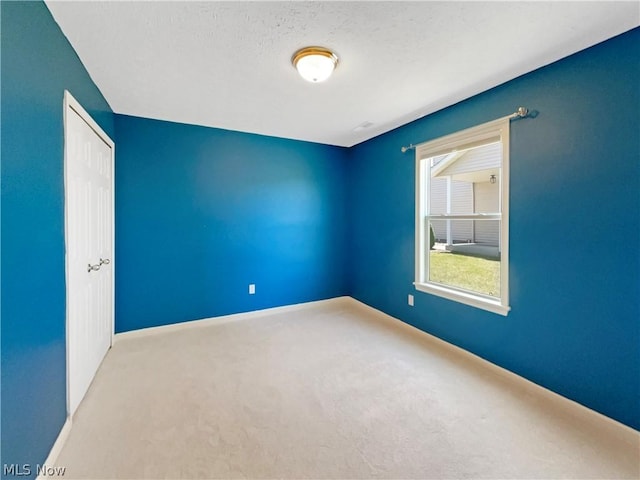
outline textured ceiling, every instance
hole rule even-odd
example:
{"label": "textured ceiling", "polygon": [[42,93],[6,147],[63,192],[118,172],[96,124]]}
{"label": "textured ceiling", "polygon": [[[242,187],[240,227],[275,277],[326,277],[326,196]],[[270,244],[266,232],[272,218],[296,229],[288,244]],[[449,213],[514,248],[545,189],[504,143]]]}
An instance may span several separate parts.
{"label": "textured ceiling", "polygon": [[[47,2],[48,7],[114,111],[118,113],[345,146],[350,146],[459,101],[637,26],[640,22],[640,3],[636,2],[193,2]],[[333,76],[323,84],[311,84],[301,79],[290,63],[291,55],[302,46],[321,45],[334,49],[341,61]]]}

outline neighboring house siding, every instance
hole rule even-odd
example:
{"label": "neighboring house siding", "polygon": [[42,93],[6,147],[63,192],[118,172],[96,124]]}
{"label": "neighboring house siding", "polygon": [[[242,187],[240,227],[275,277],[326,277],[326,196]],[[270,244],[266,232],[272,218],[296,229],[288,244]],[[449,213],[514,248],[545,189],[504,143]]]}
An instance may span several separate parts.
{"label": "neighboring house siding", "polygon": [[[452,180],[452,195],[451,214],[468,214],[473,212],[473,183],[457,181]],[[452,222],[452,239],[454,243],[473,241],[473,221],[469,220],[457,220]]]}
{"label": "neighboring house siding", "polygon": [[443,214],[447,213],[446,208],[447,203],[446,199],[447,193],[447,178],[442,177],[431,178],[430,187],[430,210],[432,214]]}
{"label": "neighboring house siding", "polygon": [[501,143],[494,143],[482,147],[471,149],[444,169],[438,176],[443,176],[474,172],[481,170],[493,168],[500,168],[502,160],[502,147]]}
{"label": "neighboring house siding", "polygon": [[[438,177],[436,178],[432,178],[430,184],[430,208],[432,214],[446,214],[447,179],[442,177]],[[431,223],[434,231],[435,237],[438,241],[446,241],[446,221],[442,220],[433,220]]]}
{"label": "neighboring house siding", "polygon": [[[468,182],[452,181],[452,197],[451,214],[460,214],[471,213],[473,210],[473,188],[472,184]],[[432,214],[443,214],[447,213],[447,179],[442,177],[432,178],[430,187],[431,191],[430,201]],[[466,242],[473,239],[473,221],[460,220],[452,222],[452,242]],[[444,242],[447,238],[447,221],[443,220],[433,220],[432,223],[436,239]]]}
{"label": "neighboring house siding", "polygon": [[[475,212],[480,213],[495,213],[499,211],[499,183],[491,184],[490,182],[474,183]],[[500,230],[498,221],[476,221],[474,242],[495,246],[499,245]]]}

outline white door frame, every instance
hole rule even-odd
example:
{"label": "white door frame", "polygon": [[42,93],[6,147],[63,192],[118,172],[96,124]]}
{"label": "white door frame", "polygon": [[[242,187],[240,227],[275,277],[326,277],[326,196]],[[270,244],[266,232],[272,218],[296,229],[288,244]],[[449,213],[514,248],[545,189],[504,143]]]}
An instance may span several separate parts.
{"label": "white door frame", "polygon": [[65,216],[65,288],[66,295],[65,312],[66,388],[66,397],[67,417],[71,418],[70,411],[70,380],[69,357],[69,313],[68,308],[70,295],[69,288],[69,270],[67,249],[68,241],[68,199],[67,194],[68,176],[68,155],[66,138],[68,129],[67,122],[69,110],[76,112],[99,137],[111,148],[111,176],[112,236],[111,240],[112,250],[110,265],[113,269],[111,289],[111,316],[110,320],[111,326],[110,346],[113,345],[115,323],[114,319],[115,313],[115,199],[115,143],[93,119],[67,89],[65,90],[63,101],[63,120],[64,130],[63,134],[64,154],[64,196],[65,204],[64,208]]}

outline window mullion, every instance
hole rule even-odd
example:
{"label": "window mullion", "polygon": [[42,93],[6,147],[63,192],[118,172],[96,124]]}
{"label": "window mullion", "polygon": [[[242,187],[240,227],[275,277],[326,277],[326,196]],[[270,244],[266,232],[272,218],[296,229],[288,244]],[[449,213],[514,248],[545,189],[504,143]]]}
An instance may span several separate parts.
{"label": "window mullion", "polygon": [[444,220],[448,219],[455,220],[502,220],[502,214],[498,213],[480,213],[478,214],[466,214],[462,215],[452,214],[434,214],[424,216],[428,220]]}

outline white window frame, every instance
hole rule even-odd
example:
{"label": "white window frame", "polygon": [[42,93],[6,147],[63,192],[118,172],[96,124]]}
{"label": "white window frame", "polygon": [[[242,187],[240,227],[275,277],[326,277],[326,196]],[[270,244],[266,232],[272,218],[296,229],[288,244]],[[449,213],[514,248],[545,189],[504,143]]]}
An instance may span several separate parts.
{"label": "white window frame", "polygon": [[[509,180],[509,142],[510,120],[506,117],[426,142],[417,146],[415,150],[416,172],[415,265],[415,290],[431,294],[506,316],[510,310],[509,301]],[[427,226],[429,209],[429,183],[425,179],[425,172],[429,158],[457,150],[487,143],[498,137],[502,144],[502,165],[500,171],[500,188],[501,222],[500,293],[500,298],[493,298],[456,288],[428,281],[429,243]]]}

